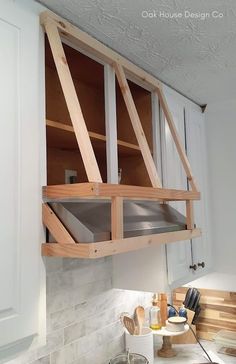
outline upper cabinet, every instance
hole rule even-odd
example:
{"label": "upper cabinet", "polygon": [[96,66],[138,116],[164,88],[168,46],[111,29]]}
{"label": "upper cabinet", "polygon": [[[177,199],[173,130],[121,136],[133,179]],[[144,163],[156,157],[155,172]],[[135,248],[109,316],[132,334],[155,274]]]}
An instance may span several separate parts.
{"label": "upper cabinet", "polygon": [[[186,151],[198,188],[201,192],[201,200],[195,202],[193,207],[194,213],[194,221],[196,225],[201,227],[202,235],[195,239],[182,242],[177,242],[167,246],[168,281],[171,286],[175,287],[193,280],[209,271],[211,265],[210,258],[211,247],[210,245],[208,217],[207,173],[206,143],[205,136],[204,114],[202,112],[201,108],[176,93],[166,88],[166,95],[177,128],[183,144],[184,144]],[[175,182],[175,187],[189,188],[188,182],[184,173],[183,169],[172,142],[168,127],[165,123],[162,127],[163,174],[164,186],[169,186]],[[185,206],[180,202],[174,205],[180,212],[184,213]],[[163,124],[163,114],[162,116],[162,126]]]}
{"label": "upper cabinet", "polygon": [[[187,191],[188,185],[186,175],[183,169],[182,164],[173,141],[168,125],[164,119],[165,118],[163,114],[161,114],[161,126],[162,132],[161,136],[162,140],[163,176],[163,185],[167,188],[171,188],[186,189]],[[189,276],[190,271],[189,267],[192,261],[191,254],[190,240],[178,242],[166,246],[167,257],[168,277],[169,283],[178,282],[184,277],[185,278]],[[177,129],[183,146],[186,150],[185,125],[185,112],[183,100],[173,91],[166,88],[166,92],[165,92],[174,121],[175,125]],[[186,205],[181,201],[179,202],[171,202],[171,205],[177,209],[180,213],[185,214],[186,212]],[[198,181],[197,177],[195,181]]]}
{"label": "upper cabinet", "polygon": [[44,294],[44,285],[40,285],[43,275],[42,260],[40,256],[40,246],[42,241],[43,233],[41,218],[41,185],[44,180],[40,171],[44,170],[43,158],[45,146],[43,132],[43,55],[42,40],[43,36],[39,24],[39,20],[35,6],[31,2],[27,7],[12,1],[3,1],[1,5],[0,30],[0,77],[1,81],[0,100],[0,118],[1,122],[0,145],[0,158],[1,176],[0,180],[1,194],[1,210],[0,214],[1,226],[0,285],[1,292],[0,309],[0,355],[4,356],[4,349],[14,342],[19,344],[19,340],[26,339],[30,342],[38,336],[43,325],[45,309]]}
{"label": "upper cabinet", "polygon": [[207,273],[211,268],[212,263],[211,260],[212,253],[211,249],[211,245],[209,217],[209,210],[208,177],[206,142],[205,117],[200,108],[195,105],[187,105],[185,109],[186,123],[187,154],[193,170],[194,176],[196,176],[201,194],[201,200],[196,202],[194,205],[194,213],[196,225],[201,226],[202,236],[191,241],[192,247],[192,264],[194,268],[197,267],[195,274],[197,277]]}

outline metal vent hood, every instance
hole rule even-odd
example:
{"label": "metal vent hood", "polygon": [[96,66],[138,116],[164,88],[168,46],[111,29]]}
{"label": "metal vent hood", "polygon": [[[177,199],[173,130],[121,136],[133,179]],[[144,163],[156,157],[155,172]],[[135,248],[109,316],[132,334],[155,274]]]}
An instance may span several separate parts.
{"label": "metal vent hood", "polygon": [[[78,200],[75,202],[57,202],[49,203],[52,209],[76,241],[85,243],[111,240],[111,208],[110,201],[106,200]],[[146,235],[177,231],[186,229],[186,218],[176,210],[167,204],[163,204],[156,201],[136,201],[124,200],[124,237],[134,237],[142,235]]]}

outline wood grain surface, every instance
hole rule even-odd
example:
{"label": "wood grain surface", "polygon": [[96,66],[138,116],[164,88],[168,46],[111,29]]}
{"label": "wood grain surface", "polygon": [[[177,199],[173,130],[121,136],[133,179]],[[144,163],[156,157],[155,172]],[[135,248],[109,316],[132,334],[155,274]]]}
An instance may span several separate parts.
{"label": "wood grain surface", "polygon": [[[236,292],[221,291],[215,290],[203,289],[199,289],[201,296],[200,302],[202,310],[197,324],[197,334],[199,338],[209,340],[213,340],[215,335],[221,330],[225,330],[236,331]],[[173,291],[173,303],[177,306],[181,306],[188,288],[184,287],[180,287]]]}

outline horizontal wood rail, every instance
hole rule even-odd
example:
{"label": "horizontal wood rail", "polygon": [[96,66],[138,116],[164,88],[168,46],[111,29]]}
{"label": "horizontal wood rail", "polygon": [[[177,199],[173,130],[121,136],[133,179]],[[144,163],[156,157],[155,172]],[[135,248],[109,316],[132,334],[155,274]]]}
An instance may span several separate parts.
{"label": "horizontal wood rail", "polygon": [[111,184],[92,182],[88,182],[86,183],[68,184],[60,185],[43,186],[43,198],[50,200],[57,200],[81,198],[102,198],[123,197],[127,199],[137,199],[167,201],[175,201],[200,200],[200,192],[189,191],[170,189],[147,187],[124,185]]}
{"label": "horizontal wood rail", "polygon": [[92,243],[66,244],[50,243],[46,243],[42,244],[42,255],[47,256],[65,257],[76,258],[87,258],[94,259],[98,258],[122,253],[137,250],[143,249],[152,246],[157,246],[164,243],[169,243],[179,241],[188,240],[197,237],[201,235],[201,229],[194,229],[192,230],[186,230],[143,236],[112,240],[108,241]]}

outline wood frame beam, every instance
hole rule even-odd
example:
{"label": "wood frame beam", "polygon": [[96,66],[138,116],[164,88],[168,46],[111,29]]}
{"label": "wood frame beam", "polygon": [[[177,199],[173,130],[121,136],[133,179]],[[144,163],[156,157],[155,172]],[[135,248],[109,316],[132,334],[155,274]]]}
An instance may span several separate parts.
{"label": "wood frame beam", "polygon": [[161,153],[161,143],[160,122],[160,113],[159,102],[158,97],[156,92],[152,92],[151,95],[152,115],[152,120],[153,148],[153,156],[154,162],[158,171],[161,175],[160,171],[162,170]]}
{"label": "wood frame beam", "polygon": [[193,202],[189,200],[187,201],[186,202],[186,221],[187,229],[194,229],[194,213]]}
{"label": "wood frame beam", "polygon": [[95,183],[78,183],[76,184],[52,185],[43,187],[43,195],[44,199],[53,200],[59,200],[75,198],[103,198],[122,197],[128,199],[146,200],[173,201],[198,200],[200,199],[200,192],[178,190],[172,189],[157,188],[137,186],[115,184]]}
{"label": "wood frame beam", "polygon": [[112,240],[108,241],[93,243],[68,244],[46,243],[42,244],[42,255],[47,256],[67,257],[74,258],[88,258],[93,259],[142,249],[152,246],[158,246],[161,244],[192,239],[197,237],[201,235],[201,229],[194,229],[192,230],[185,230],[173,232],[163,233],[152,235],[133,237],[129,238]]}
{"label": "wood frame beam", "polygon": [[112,197],[111,202],[111,235],[112,239],[116,240],[117,239],[122,239],[123,237],[123,198],[121,197]]}
{"label": "wood frame beam", "polygon": [[161,182],[158,175],[157,170],[150,151],[144,132],[137,110],[126,78],[123,68],[120,64],[116,63],[115,62],[114,66],[119,85],[126,105],[127,109],[133,128],[135,134],[142,154],[147,171],[153,187],[161,187]]}
{"label": "wood frame beam", "polygon": [[102,182],[101,176],[94,152],[89,136],[88,132],[81,108],[70,71],[57,26],[52,22],[46,22],[44,25],[48,38],[59,78],[68,109],[78,144],[89,182]]}
{"label": "wood frame beam", "polygon": [[70,23],[63,18],[50,11],[46,11],[41,13],[40,18],[40,23],[44,26],[49,23],[53,23],[58,29],[62,37],[74,44],[83,50],[102,60],[102,61],[111,65],[115,62],[117,62],[122,65],[133,78],[134,80],[137,79],[143,83],[150,91],[155,89],[162,84],[154,77],[122,56],[118,53],[112,50],[94,38]]}
{"label": "wood frame beam", "polygon": [[165,118],[168,124],[170,131],[178,152],[180,158],[184,168],[186,174],[190,184],[193,191],[197,192],[198,191],[191,169],[190,164],[180,138],[176,127],[171,113],[168,106],[165,96],[162,90],[162,88],[157,88],[156,91],[159,98],[161,107],[164,113]]}
{"label": "wood frame beam", "polygon": [[69,245],[74,244],[76,243],[64,226],[53,211],[48,204],[44,203],[43,205],[42,203],[42,216],[44,225],[46,226],[52,235],[56,240],[59,244]]}

